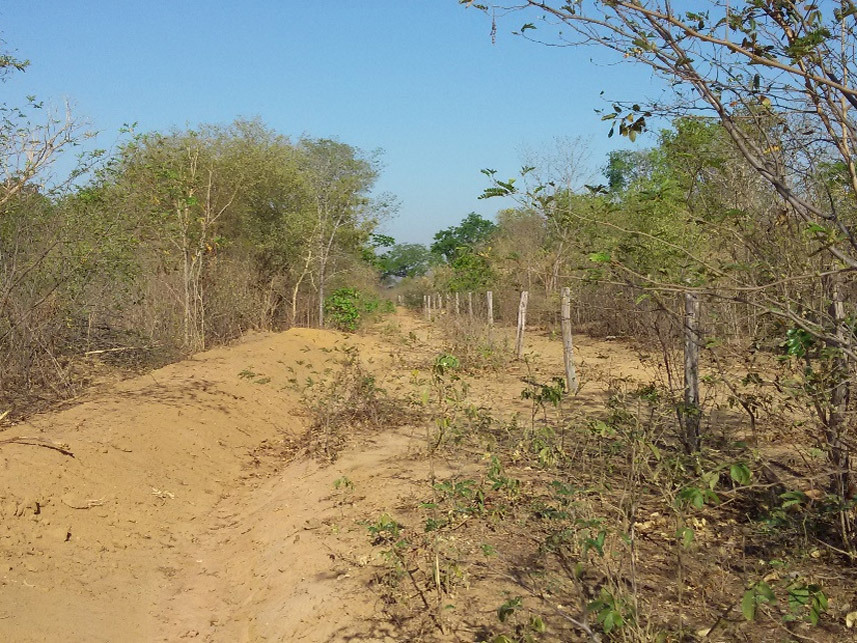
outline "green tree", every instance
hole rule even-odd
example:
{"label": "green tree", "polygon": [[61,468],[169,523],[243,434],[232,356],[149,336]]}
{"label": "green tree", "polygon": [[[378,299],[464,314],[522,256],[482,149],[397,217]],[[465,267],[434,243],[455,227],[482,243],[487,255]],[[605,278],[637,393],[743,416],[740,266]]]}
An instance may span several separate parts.
{"label": "green tree", "polygon": [[324,307],[326,284],[336,260],[336,251],[338,246],[356,248],[374,227],[375,223],[368,194],[378,175],[377,162],[363,156],[361,152],[352,146],[330,139],[304,139],[298,144],[303,156],[301,160],[302,175],[308,186],[315,208],[311,238],[313,242],[310,257],[314,263],[318,303],[318,318],[320,327],[324,325]]}
{"label": "green tree", "polygon": [[229,161],[228,134],[217,128],[202,128],[185,132],[141,135],[122,149],[117,171],[117,191],[125,207],[138,213],[145,242],[158,248],[165,270],[170,271],[175,265],[180,273],[179,283],[171,288],[182,309],[182,347],[189,352],[203,349],[206,345],[207,305],[206,291],[209,268],[220,243],[219,229],[244,185],[243,173]]}
{"label": "green tree", "polygon": [[632,185],[648,176],[650,172],[649,152],[644,150],[615,150],[608,153],[608,159],[604,169],[604,174],[607,179],[609,191],[615,193],[623,191]]}
{"label": "green tree", "polygon": [[272,328],[279,317],[288,314],[288,325],[295,325],[300,294],[313,268],[314,249],[312,236],[315,229],[316,214],[310,186],[303,169],[303,154],[292,142],[257,120],[238,121],[232,125],[234,163],[244,168],[246,178],[241,197],[236,201],[232,216],[225,221],[222,230],[230,256],[252,257],[254,280],[260,291],[262,305],[258,315],[261,328]]}
{"label": "green tree", "polygon": [[475,247],[488,239],[495,229],[495,224],[475,213],[469,213],[459,225],[450,227],[440,231],[434,235],[434,241],[430,248],[432,253],[442,258],[448,263],[452,263],[457,256],[464,252],[472,252]]}
{"label": "green tree", "polygon": [[423,244],[395,244],[387,251],[378,257],[378,266],[380,270],[382,279],[414,277],[419,277],[427,274],[435,260],[435,256]]}

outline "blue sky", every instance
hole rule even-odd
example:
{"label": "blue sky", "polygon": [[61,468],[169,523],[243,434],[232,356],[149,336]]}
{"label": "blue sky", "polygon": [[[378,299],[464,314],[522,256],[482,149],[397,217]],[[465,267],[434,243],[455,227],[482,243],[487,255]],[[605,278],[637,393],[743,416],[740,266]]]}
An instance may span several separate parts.
{"label": "blue sky", "polygon": [[550,48],[524,41],[509,33],[537,15],[517,16],[499,21],[496,42],[492,44],[490,19],[481,12],[459,6],[455,0],[249,0],[227,3],[196,0],[0,0],[0,35],[6,47],[32,63],[26,73],[14,75],[3,87],[6,102],[31,94],[56,105],[70,99],[77,114],[101,132],[99,145],[109,146],[123,123],[136,122],[140,131],[229,122],[238,116],[257,117],[287,136],[333,137],[368,151],[382,147],[385,168],[376,191],[396,193],[402,205],[398,215],[384,230],[402,242],[428,242],[436,231],[459,222],[470,210],[491,217],[504,203],[476,200],[486,183],[480,169],[490,166],[507,178],[521,166],[521,149],[548,146],[554,137],[589,137],[593,171],[603,165],[607,152],[628,143],[605,137],[608,129],[594,110],[608,106],[606,98],[635,100],[657,96],[660,85],[645,68],[620,63],[592,48]]}

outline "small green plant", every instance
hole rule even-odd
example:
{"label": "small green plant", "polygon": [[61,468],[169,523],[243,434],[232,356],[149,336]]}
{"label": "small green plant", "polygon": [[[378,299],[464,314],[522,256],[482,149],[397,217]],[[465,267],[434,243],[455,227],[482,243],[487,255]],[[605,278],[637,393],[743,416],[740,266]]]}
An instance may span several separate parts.
{"label": "small green plant", "polygon": [[337,490],[343,489],[344,490],[349,491],[354,489],[354,485],[352,481],[346,476],[342,476],[334,481],[334,488]]}
{"label": "small green plant", "polygon": [[359,327],[360,319],[360,296],[358,290],[351,288],[340,288],[325,299],[324,310],[327,321],[332,326],[340,330],[355,331]]}
{"label": "small green plant", "polygon": [[537,635],[546,633],[547,628],[541,616],[534,614],[530,614],[528,619],[523,613],[523,600],[520,595],[507,600],[497,608],[497,616],[500,623],[506,626],[514,625],[514,633],[501,633],[490,639],[491,643],[534,643],[538,640]]}
{"label": "small green plant", "polygon": [[435,485],[435,489],[442,500],[446,500],[452,504],[452,511],[458,514],[471,515],[484,513],[485,507],[485,494],[481,486],[477,485],[474,480],[465,480],[461,481],[444,481]]}
{"label": "small green plant", "polygon": [[633,611],[626,601],[617,597],[610,591],[606,588],[602,586],[599,597],[592,601],[587,606],[587,610],[594,614],[597,621],[606,635],[612,632],[622,629],[625,625],[633,620]]}
{"label": "small green plant", "polygon": [[565,380],[561,377],[554,377],[551,384],[543,384],[533,381],[527,381],[530,386],[522,391],[521,396],[522,399],[532,400],[544,410],[548,404],[556,408],[559,407],[565,395]]}
{"label": "small green plant", "polygon": [[543,414],[544,423],[548,425],[548,406],[552,406],[555,409],[559,409],[566,394],[565,380],[561,377],[556,377],[552,378],[552,383],[548,384],[539,383],[530,377],[526,377],[523,381],[529,385],[520,394],[521,399],[529,400],[532,402],[531,413],[531,428],[535,430],[536,419],[539,409]]}
{"label": "small green plant", "polygon": [[393,312],[395,308],[392,302],[387,301],[383,303],[373,294],[369,294],[354,288],[339,288],[325,299],[324,306],[325,317],[329,325],[339,330],[352,332],[357,330],[367,316],[380,312],[388,313]]}
{"label": "small green plant", "polygon": [[501,492],[511,499],[517,498],[520,493],[521,488],[521,484],[520,480],[506,476],[500,459],[495,455],[491,455],[487,472],[487,477],[492,482],[491,490]]}
{"label": "small green plant", "polygon": [[[443,353],[436,357],[431,370],[431,378],[432,392],[436,405],[434,422],[438,430],[434,438],[427,432],[426,438],[429,451],[433,452],[439,448],[450,430],[456,426],[458,418],[464,409],[463,404],[468,392],[468,385],[460,380],[458,373],[460,362],[454,355]],[[423,400],[424,404],[428,404],[431,395],[426,393]]]}
{"label": "small green plant", "polygon": [[782,618],[786,621],[803,620],[813,625],[818,625],[821,615],[828,609],[828,599],[820,586],[816,584],[807,584],[799,580],[797,580],[787,587],[789,613]]}
{"label": "small green plant", "polygon": [[498,619],[501,623],[505,623],[522,605],[522,596],[517,596],[506,601],[498,607],[497,612]]}
{"label": "small green plant", "polygon": [[[783,622],[803,621],[814,625],[818,625],[820,618],[828,610],[828,598],[819,584],[808,584],[798,577],[783,588],[786,594],[786,611],[780,616]],[[751,621],[755,620],[759,606],[777,607],[778,603],[774,590],[767,581],[762,580],[752,585],[744,592],[741,602],[741,610],[746,620]]]}
{"label": "small green plant", "polygon": [[460,362],[458,358],[453,355],[444,353],[437,356],[434,363],[432,371],[433,375],[437,378],[441,378],[455,372],[460,366]]}
{"label": "small green plant", "polygon": [[390,545],[401,546],[407,542],[400,538],[402,526],[388,514],[384,513],[375,522],[369,523],[366,526],[369,533],[372,538],[372,545]]}
{"label": "small green plant", "polygon": [[759,605],[772,604],[776,604],[776,598],[773,591],[768,583],[764,581],[760,581],[747,589],[744,593],[741,602],[741,610],[746,620],[751,621],[755,619],[757,609]]}
{"label": "small green plant", "polygon": [[497,551],[495,547],[488,543],[482,543],[480,546],[480,550],[485,557],[492,557],[497,555]]}
{"label": "small green plant", "polygon": [[409,541],[402,536],[403,526],[385,512],[376,521],[364,523],[368,532],[373,546],[381,547],[381,554],[387,565],[387,569],[381,578],[388,587],[395,587],[407,573],[408,565],[405,559],[410,545]]}

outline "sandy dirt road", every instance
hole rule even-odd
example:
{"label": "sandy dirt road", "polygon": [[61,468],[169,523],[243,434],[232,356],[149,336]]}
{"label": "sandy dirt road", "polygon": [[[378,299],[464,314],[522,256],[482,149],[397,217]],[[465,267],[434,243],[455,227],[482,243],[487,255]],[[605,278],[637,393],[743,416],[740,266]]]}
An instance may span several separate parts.
{"label": "sandy dirt road", "polygon": [[[381,613],[380,599],[370,588],[377,556],[368,538],[364,522],[425,492],[428,484],[427,464],[419,455],[424,442],[416,427],[384,428],[355,440],[332,466],[296,454],[308,421],[298,392],[308,377],[322,377],[337,365],[343,347],[354,344],[382,387],[402,393],[415,364],[432,351],[429,328],[403,314],[397,317],[400,333],[418,333],[421,347],[407,347],[377,333],[360,337],[306,329],[256,336],[91,393],[79,404],[2,430],[0,439],[21,439],[0,447],[0,641],[400,641]],[[602,345],[582,346],[581,355],[607,372],[613,369]],[[504,384],[495,375],[489,399]],[[558,343],[543,341],[543,351],[557,351]],[[517,378],[510,377],[507,387],[521,389]],[[60,446],[74,456],[38,445]],[[337,489],[334,481],[348,479]]]}

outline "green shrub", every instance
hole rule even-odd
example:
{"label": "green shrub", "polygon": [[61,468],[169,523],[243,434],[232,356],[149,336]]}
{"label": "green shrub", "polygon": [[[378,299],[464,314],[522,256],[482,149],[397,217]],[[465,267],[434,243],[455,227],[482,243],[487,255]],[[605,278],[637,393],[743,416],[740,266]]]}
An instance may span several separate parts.
{"label": "green shrub", "polygon": [[364,292],[354,288],[339,288],[325,299],[324,309],[327,325],[340,330],[353,332],[359,328],[367,316],[378,313],[387,313],[395,311],[395,307],[391,302],[379,299],[375,294]]}

